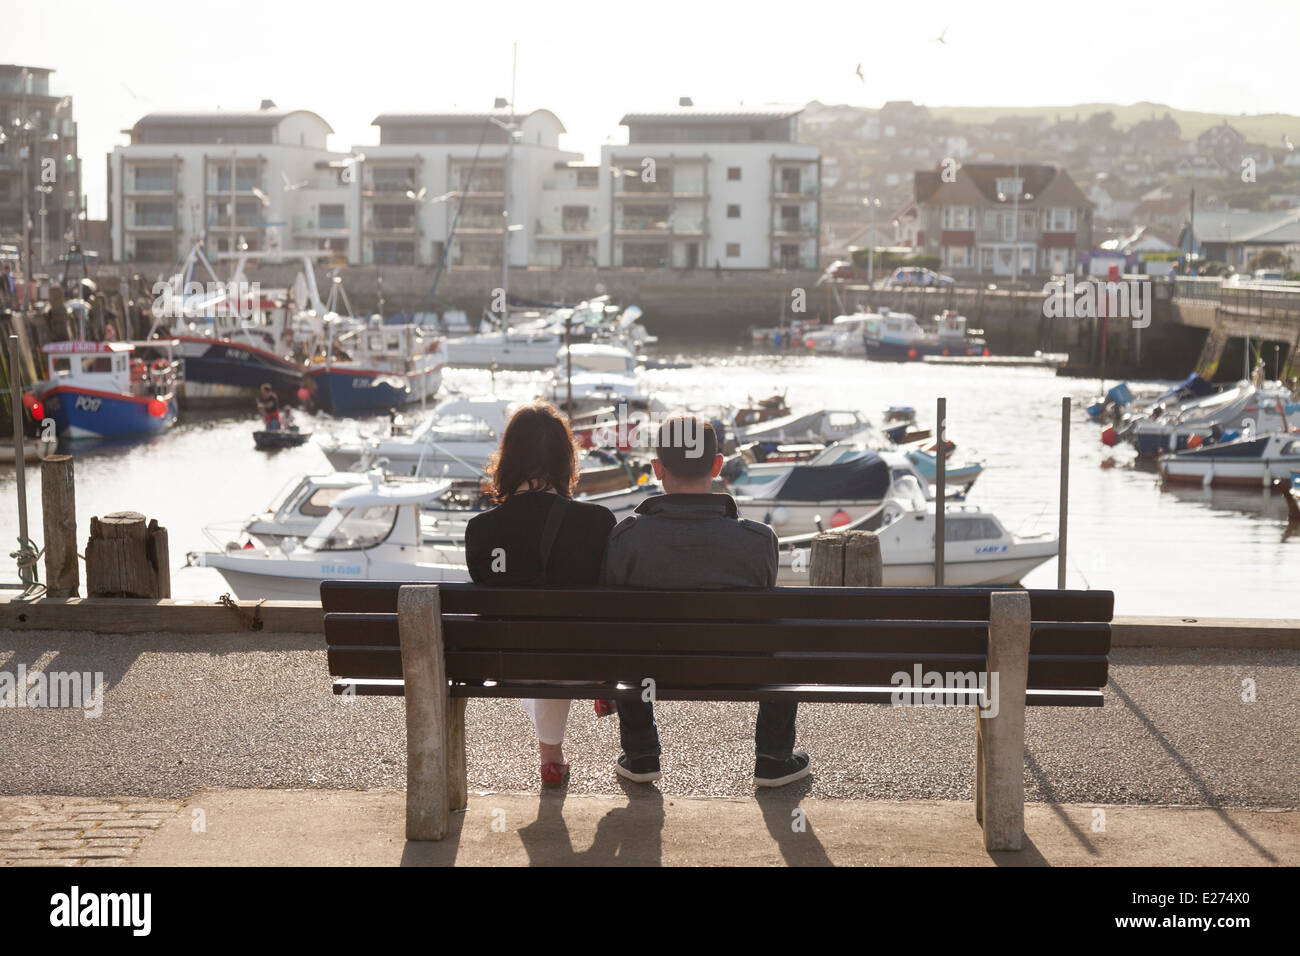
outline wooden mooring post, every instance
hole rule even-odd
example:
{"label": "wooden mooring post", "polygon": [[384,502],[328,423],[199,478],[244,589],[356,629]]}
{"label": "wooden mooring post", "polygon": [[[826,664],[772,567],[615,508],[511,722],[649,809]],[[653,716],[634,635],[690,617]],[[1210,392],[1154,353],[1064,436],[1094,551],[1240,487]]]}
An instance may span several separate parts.
{"label": "wooden mooring post", "polygon": [[87,595],[92,597],[170,598],[170,575],[167,531],[154,520],[146,521],[144,515],[128,511],[109,514],[102,518],[92,517],[90,537],[86,545]]}
{"label": "wooden mooring post", "polygon": [[869,531],[822,532],[813,538],[809,569],[809,582],[811,586],[824,587],[846,586],[851,587],[881,587],[883,579],[883,565],[878,535]]}
{"label": "wooden mooring post", "polygon": [[52,598],[77,597],[80,581],[77,550],[75,500],[75,485],[73,457],[65,455],[52,455],[41,462],[41,480],[46,586],[46,596]]}

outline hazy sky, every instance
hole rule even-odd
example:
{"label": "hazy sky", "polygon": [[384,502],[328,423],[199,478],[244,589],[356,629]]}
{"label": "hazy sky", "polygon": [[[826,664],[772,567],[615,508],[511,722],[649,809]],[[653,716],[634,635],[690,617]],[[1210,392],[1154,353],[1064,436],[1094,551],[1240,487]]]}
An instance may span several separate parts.
{"label": "hazy sky", "polygon": [[[1224,114],[1300,111],[1296,79],[1300,2],[1051,4],[1005,0],[994,2],[815,2],[631,0],[624,2],[444,2],[227,0],[198,4],[153,0],[118,3],[39,0],[5,4],[0,61],[53,68],[53,91],[74,96],[91,217],[104,216],[106,151],[127,140],[119,133],[147,111],[256,107],[261,99],[321,113],[337,133],[329,144],[338,150],[376,141],[370,122],[379,112],[491,107],[494,96],[509,96],[512,42],[518,42],[517,104],[553,109],[569,131],[561,145],[595,156],[603,142],[626,141],[618,120],[628,110],[673,106],[679,96],[691,96],[699,107],[814,100],[875,107],[892,98],[930,105],[1067,105],[1079,102],[1154,102]],[[861,61],[867,82],[853,75]]]}

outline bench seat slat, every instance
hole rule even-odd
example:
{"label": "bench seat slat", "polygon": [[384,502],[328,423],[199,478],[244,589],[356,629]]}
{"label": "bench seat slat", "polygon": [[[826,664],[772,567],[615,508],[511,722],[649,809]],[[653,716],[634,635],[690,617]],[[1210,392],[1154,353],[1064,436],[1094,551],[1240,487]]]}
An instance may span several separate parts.
{"label": "bench seat slat", "polygon": [[[759,684],[794,681],[816,683],[833,674],[837,682],[888,684],[899,671],[912,676],[917,665],[922,673],[979,672],[986,666],[984,653],[834,653],[735,654],[666,652],[624,653],[583,649],[568,651],[447,650],[446,671],[451,680],[541,681],[548,680],[624,680],[638,683],[646,677],[665,684]],[[1103,655],[1029,655],[1029,681],[1031,686],[1097,688],[1107,680],[1107,658]],[[401,651],[389,648],[334,646],[327,651],[331,674],[342,677],[395,679],[402,677]]]}
{"label": "bench seat slat", "polygon": [[[656,697],[662,701],[790,701],[813,703],[868,703],[891,704],[897,689],[892,687],[842,687],[822,685],[764,685],[740,688],[722,686],[658,687]],[[492,685],[453,683],[449,689],[452,697],[608,699],[639,693],[639,689],[622,689],[607,683],[558,686],[554,685],[521,683]],[[1026,705],[1033,706],[1076,707],[1103,707],[1104,695],[1101,690],[1030,688],[1027,693]],[[358,696],[400,696],[404,691],[400,681],[339,679],[334,682],[334,694],[354,694]]]}

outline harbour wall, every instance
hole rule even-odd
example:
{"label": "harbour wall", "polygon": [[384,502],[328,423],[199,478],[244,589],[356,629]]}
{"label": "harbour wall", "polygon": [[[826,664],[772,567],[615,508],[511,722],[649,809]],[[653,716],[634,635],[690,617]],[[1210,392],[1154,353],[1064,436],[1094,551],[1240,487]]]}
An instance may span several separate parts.
{"label": "harbour wall", "polygon": [[[237,601],[238,612],[219,602],[93,598],[35,599],[0,597],[0,631],[91,632],[109,636],[116,634],[157,633],[201,635],[250,631],[249,621],[258,622],[257,634],[323,634],[323,613],[318,602]],[[1251,649],[1300,649],[1300,621],[1232,618],[1190,618],[1151,616],[1117,616],[1112,623],[1112,646]]]}

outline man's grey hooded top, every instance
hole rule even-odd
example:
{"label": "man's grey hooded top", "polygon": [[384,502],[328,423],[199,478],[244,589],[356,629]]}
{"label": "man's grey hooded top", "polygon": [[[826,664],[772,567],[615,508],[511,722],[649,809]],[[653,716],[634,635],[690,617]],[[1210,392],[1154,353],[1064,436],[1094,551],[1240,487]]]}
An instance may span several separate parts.
{"label": "man's grey hooded top", "polygon": [[765,524],[739,517],[734,499],[728,494],[662,494],[647,498],[611,532],[602,579],[606,585],[667,589],[769,588],[775,585],[778,565],[777,535]]}

